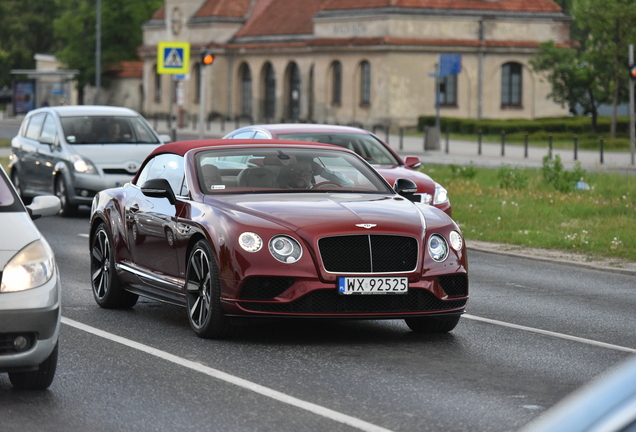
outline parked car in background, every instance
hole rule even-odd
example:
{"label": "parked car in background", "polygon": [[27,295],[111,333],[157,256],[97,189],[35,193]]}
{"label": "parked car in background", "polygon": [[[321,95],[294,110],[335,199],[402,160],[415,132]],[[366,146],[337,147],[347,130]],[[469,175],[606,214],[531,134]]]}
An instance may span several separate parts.
{"label": "parked car in background", "polygon": [[353,127],[331,125],[309,124],[264,124],[242,127],[229,133],[223,138],[238,139],[284,139],[327,143],[347,148],[357,153],[373,166],[392,186],[398,178],[407,178],[415,182],[417,186],[417,191],[411,198],[423,203],[433,205],[451,216],[451,204],[446,189],[423,172],[419,171],[420,159],[415,156],[409,156],[403,159],[387,144],[375,135],[365,130]]}
{"label": "parked car in background", "polygon": [[13,386],[20,389],[44,389],[49,387],[55,375],[58,353],[58,339],[61,315],[61,291],[60,278],[53,252],[32,221],[39,217],[57,214],[60,208],[59,198],[52,196],[37,196],[27,208],[19,198],[4,170],[0,165],[0,224],[3,228],[0,232],[0,357],[0,373],[8,373]]}
{"label": "parked car in background", "polygon": [[12,155],[9,167],[11,179],[22,199],[27,202],[33,197],[45,194],[54,194],[60,199],[62,216],[72,214],[80,204],[89,205],[97,192],[104,189],[123,185],[132,179],[145,157],[156,147],[169,140],[169,135],[159,136],[142,116],[129,108],[99,106],[61,106],[40,108],[29,112],[22,123],[17,136],[12,139]]}
{"label": "parked car in background", "polygon": [[411,179],[396,179],[394,188],[360,156],[349,150],[329,144],[267,139],[190,141],[167,144],[152,151],[131,184],[99,192],[93,201],[90,224],[90,270],[94,299],[103,308],[132,308],[140,295],[186,307],[190,325],[198,336],[211,339],[230,335],[236,318],[404,319],[412,331],[426,333],[449,332],[457,325],[468,301],[468,275],[466,250],[461,232],[455,222],[442,210],[407,199],[418,189]]}

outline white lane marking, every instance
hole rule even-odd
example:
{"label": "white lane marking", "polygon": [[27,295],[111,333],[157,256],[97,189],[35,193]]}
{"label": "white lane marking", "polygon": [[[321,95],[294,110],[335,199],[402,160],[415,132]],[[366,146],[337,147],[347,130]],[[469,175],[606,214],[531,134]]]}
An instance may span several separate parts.
{"label": "white lane marking", "polygon": [[145,345],[84,324],[62,316],[62,323],[78,329],[132,348],[202,373],[218,379],[279,401],[361,430],[367,432],[393,432],[389,430],[339,412],[291,396],[226,373]]}
{"label": "white lane marking", "polygon": [[78,236],[88,238],[89,236],[89,234],[85,233],[81,233],[79,234],[78,235]]}
{"label": "white lane marking", "polygon": [[625,352],[636,353],[636,349],[620,346],[588,339],[568,335],[534,328],[490,319],[466,314],[462,317],[474,320],[516,329],[527,331],[564,339],[601,347]]}

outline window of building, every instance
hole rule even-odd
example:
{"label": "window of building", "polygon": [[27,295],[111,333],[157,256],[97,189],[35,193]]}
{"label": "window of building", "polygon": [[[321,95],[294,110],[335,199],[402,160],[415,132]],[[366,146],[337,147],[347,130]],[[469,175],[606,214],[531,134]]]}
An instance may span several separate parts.
{"label": "window of building", "polygon": [[457,74],[452,74],[444,77],[440,78],[440,86],[439,90],[440,94],[440,105],[453,106],[457,105]]}
{"label": "window of building", "polygon": [[265,108],[264,112],[266,118],[271,119],[275,117],[275,103],[276,81],[275,72],[273,67],[271,63],[267,63],[266,67],[265,76]]}
{"label": "window of building", "polygon": [[340,105],[342,102],[342,65],[340,61],[335,61],[332,65],[332,105]]}
{"label": "window of building", "polygon": [[371,69],[369,61],[363,61],[360,65],[361,74],[360,85],[360,106],[366,106],[370,105],[371,101]]}
{"label": "window of building", "polygon": [[252,116],[252,79],[250,70],[248,64],[243,64],[242,68],[241,77],[241,111],[242,115],[248,116]]}
{"label": "window of building", "polygon": [[522,107],[522,64],[511,62],[502,65],[502,72],[501,103],[502,107]]}
{"label": "window of building", "polygon": [[161,102],[161,95],[162,91],[161,86],[161,75],[157,73],[157,67],[155,64],[154,71],[154,101],[158,103]]}
{"label": "window of building", "polygon": [[301,83],[300,71],[296,63],[291,63],[289,66],[289,96],[288,94],[289,111],[288,115],[291,120],[298,120],[300,116],[300,105]]}

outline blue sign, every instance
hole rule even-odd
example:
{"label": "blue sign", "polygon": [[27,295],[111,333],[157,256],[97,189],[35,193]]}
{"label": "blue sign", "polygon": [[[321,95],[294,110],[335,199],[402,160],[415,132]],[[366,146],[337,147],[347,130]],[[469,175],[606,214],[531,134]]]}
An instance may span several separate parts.
{"label": "blue sign", "polygon": [[444,77],[448,75],[452,75],[461,73],[462,65],[462,60],[461,55],[457,54],[441,54],[439,60],[439,76]]}
{"label": "blue sign", "polygon": [[13,96],[14,114],[25,114],[35,108],[35,83],[32,81],[21,81],[15,83],[13,91]]}

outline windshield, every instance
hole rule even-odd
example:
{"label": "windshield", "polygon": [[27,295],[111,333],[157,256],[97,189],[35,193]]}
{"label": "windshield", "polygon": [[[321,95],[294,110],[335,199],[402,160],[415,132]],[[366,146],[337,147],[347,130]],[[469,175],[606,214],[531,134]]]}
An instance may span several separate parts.
{"label": "windshield", "polygon": [[362,157],[368,162],[373,165],[398,165],[399,163],[394,156],[384,145],[371,135],[355,134],[344,134],[336,133],[332,134],[326,133],[294,133],[290,134],[277,134],[278,139],[318,142],[336,145],[346,148],[353,151]]}
{"label": "windshield", "polygon": [[392,193],[380,176],[366,164],[353,154],[330,150],[314,150],[283,147],[277,148],[215,150],[199,153],[196,158],[196,166],[199,183],[203,191],[208,194],[233,193],[305,192],[310,191],[322,192],[326,191],[372,193]]}
{"label": "windshield", "polygon": [[111,144],[124,143],[151,144],[159,144],[158,139],[145,122],[139,117],[117,116],[79,116],[75,117],[63,117],[60,119],[62,124],[63,135],[69,144],[86,144],[107,143]]}

